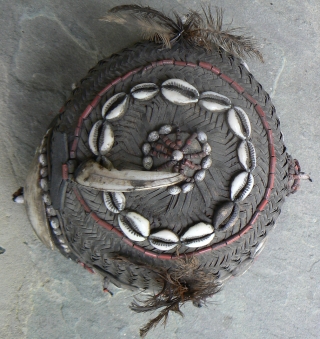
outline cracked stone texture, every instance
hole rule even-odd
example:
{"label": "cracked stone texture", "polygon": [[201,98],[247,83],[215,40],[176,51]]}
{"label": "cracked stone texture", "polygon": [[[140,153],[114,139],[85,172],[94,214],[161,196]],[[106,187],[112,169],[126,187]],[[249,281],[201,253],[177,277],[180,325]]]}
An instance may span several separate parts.
{"label": "cracked stone texture", "polygon": [[[73,83],[78,81],[101,58],[119,50],[140,38],[136,34],[114,24],[108,24],[97,20],[109,9],[126,1],[79,0],[75,2],[34,0],[3,1],[1,3],[0,99],[1,103],[0,128],[1,189],[0,268],[1,272],[0,325],[1,338],[19,339],[66,338],[138,338],[138,328],[149,316],[132,313],[127,306],[132,298],[132,293],[118,290],[113,299],[102,292],[101,279],[62,257],[59,253],[50,251],[37,239],[30,226],[23,206],[11,203],[11,194],[24,183],[26,172],[35,150],[48,125],[66,99]],[[165,331],[160,327],[150,333],[148,338],[227,338],[320,338],[320,265],[319,190],[319,105],[318,56],[320,51],[319,0],[289,1],[244,0],[240,1],[218,0],[211,4],[224,7],[227,24],[233,18],[233,26],[244,26],[259,40],[265,59],[264,65],[252,60],[248,61],[251,71],[270,94],[280,116],[288,150],[299,160],[304,170],[311,173],[314,180],[313,184],[305,183],[299,193],[289,198],[278,221],[278,226],[270,236],[265,250],[249,271],[242,277],[232,280],[205,308],[197,309],[190,305],[183,307],[185,317],[171,316]],[[185,0],[157,2],[153,0],[147,4],[169,12],[172,8],[182,13],[186,7],[199,8],[198,1]]]}

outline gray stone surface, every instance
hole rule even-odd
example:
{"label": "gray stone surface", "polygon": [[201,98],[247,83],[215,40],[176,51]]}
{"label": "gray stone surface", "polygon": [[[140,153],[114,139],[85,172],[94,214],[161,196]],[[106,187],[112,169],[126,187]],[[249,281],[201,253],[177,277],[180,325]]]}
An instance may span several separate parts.
{"label": "gray stone surface", "polygon": [[[0,5],[0,35],[1,39],[0,70],[0,100],[1,104],[0,123],[0,185],[1,189],[0,202],[0,246],[6,250],[0,257],[1,286],[0,309],[0,337],[13,339],[98,338],[138,338],[138,329],[148,316],[135,314],[128,309],[133,293],[118,291],[113,298],[102,292],[100,277],[91,275],[75,264],[66,260],[58,253],[47,250],[36,238],[27,219],[24,207],[11,202],[11,194],[24,183],[27,169],[37,146],[48,125],[67,97],[73,83],[79,80],[100,59],[138,40],[138,36],[122,27],[105,23],[98,20],[110,7],[127,2],[94,0],[90,1],[1,0]],[[233,26],[245,26],[260,41],[265,60],[264,64],[248,60],[251,71],[271,95],[280,117],[288,149],[300,162],[304,170],[312,173],[314,184],[305,183],[299,193],[289,198],[278,221],[278,226],[270,236],[266,249],[248,272],[243,276],[228,283],[223,292],[216,296],[206,308],[199,309],[189,306],[183,308],[186,317],[171,316],[165,331],[160,327],[149,334],[148,338],[320,338],[320,262],[319,155],[320,136],[319,109],[319,54],[320,16],[318,0],[297,1],[247,0],[240,1],[218,0],[211,4],[224,7],[226,23],[233,19]],[[174,9],[182,12],[186,7],[197,8],[198,1],[185,0],[156,2],[152,0],[148,4],[167,11]]]}

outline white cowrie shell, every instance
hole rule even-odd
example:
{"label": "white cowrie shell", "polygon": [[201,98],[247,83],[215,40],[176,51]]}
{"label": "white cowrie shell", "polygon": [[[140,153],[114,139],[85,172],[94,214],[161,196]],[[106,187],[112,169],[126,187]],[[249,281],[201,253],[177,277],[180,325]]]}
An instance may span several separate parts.
{"label": "white cowrie shell", "polygon": [[98,120],[93,126],[89,134],[88,143],[89,143],[89,147],[92,153],[96,155],[98,155],[99,154],[98,145],[99,129],[101,126],[103,122],[100,120]]}
{"label": "white cowrie shell", "polygon": [[51,205],[51,198],[49,194],[48,193],[44,193],[43,196],[43,200],[46,205]]}
{"label": "white cowrie shell", "polygon": [[212,158],[209,156],[207,156],[203,158],[201,162],[201,166],[203,169],[207,169],[211,167],[212,163]]}
{"label": "white cowrie shell", "polygon": [[183,193],[187,193],[191,191],[194,187],[194,183],[190,183],[192,182],[183,184],[181,188]]}
{"label": "white cowrie shell", "polygon": [[249,141],[243,140],[245,141],[242,141],[238,148],[238,156],[240,163],[247,172],[252,171],[255,169],[256,165],[256,154],[255,149],[252,143]]}
{"label": "white cowrie shell", "polygon": [[207,134],[202,131],[199,131],[197,134],[197,139],[198,139],[200,143],[205,144],[207,141]]}
{"label": "white cowrie shell", "polygon": [[185,245],[189,247],[200,247],[208,245],[213,239],[215,235],[213,226],[209,224],[206,224],[202,222],[199,223],[189,228],[180,238],[180,239],[184,244]]}
{"label": "white cowrie shell", "polygon": [[139,242],[140,241],[144,241],[146,238],[133,229],[130,224],[126,222],[123,216],[119,214],[118,217],[118,222],[120,227],[122,231],[130,240]]}
{"label": "white cowrie shell", "polygon": [[143,167],[148,170],[150,170],[152,168],[153,164],[153,160],[151,156],[147,156],[143,158]]}
{"label": "white cowrie shell", "polygon": [[56,229],[60,227],[59,221],[57,217],[52,217],[49,219],[50,225],[53,229]]}
{"label": "white cowrie shell", "polygon": [[114,142],[114,133],[110,124],[106,122],[104,122],[99,140],[99,152],[101,155],[105,155],[106,154],[112,149]]}
{"label": "white cowrie shell", "polygon": [[109,99],[107,101],[103,106],[102,111],[102,118],[105,118],[106,120],[113,121],[120,119],[125,113],[127,109],[128,105],[128,96],[123,92],[116,94]]}
{"label": "white cowrie shell", "polygon": [[200,105],[207,110],[214,112],[221,112],[230,108],[231,107],[231,103],[230,99],[220,94],[214,92],[208,91],[204,92],[200,95],[199,102]]}
{"label": "white cowrie shell", "polygon": [[151,146],[150,143],[144,143],[142,147],[142,150],[143,154],[147,156],[151,150]]}
{"label": "white cowrie shell", "polygon": [[178,186],[174,186],[176,185],[168,187],[168,189],[167,190],[169,194],[173,195],[177,195],[181,193],[181,188]]}
{"label": "white cowrie shell", "polygon": [[237,199],[237,200],[242,201],[248,196],[251,191],[253,187],[254,181],[254,179],[251,173],[248,174],[247,172],[242,172],[236,176],[233,180],[231,186],[231,200],[233,201]]}
{"label": "white cowrie shell", "polygon": [[204,145],[203,143],[202,150],[202,151],[208,155],[210,154],[212,149],[211,150],[211,146],[207,143],[205,143]]}
{"label": "white cowrie shell", "polygon": [[105,205],[108,210],[112,212],[117,214],[124,209],[125,205],[125,197],[123,193],[119,192],[115,192],[111,193],[107,192],[103,192],[103,200]]}
{"label": "white cowrie shell", "polygon": [[126,218],[133,227],[141,234],[145,237],[148,237],[150,233],[150,224],[148,220],[139,214],[135,212],[128,212],[124,214]]}
{"label": "white cowrie shell", "polygon": [[161,87],[161,91],[164,97],[171,102],[177,105],[184,105],[197,102],[199,97],[199,93],[196,88],[187,82],[183,80],[179,79],[169,79],[163,83]]}
{"label": "white cowrie shell", "polygon": [[[239,208],[238,204],[236,204],[232,202],[226,202],[216,211],[215,212],[213,219],[213,226],[215,230],[221,231],[225,231],[230,228],[234,226],[237,221],[239,217],[240,208]],[[222,223],[227,220],[228,221],[224,224]]]}
{"label": "white cowrie shell", "polygon": [[159,134],[165,134],[163,135],[169,134],[172,130],[172,126],[170,125],[166,125],[162,126],[159,130]]}
{"label": "white cowrie shell", "polygon": [[195,181],[199,182],[204,180],[206,172],[206,170],[204,169],[202,169],[198,171],[197,172],[194,177]]}
{"label": "white cowrie shell", "polygon": [[148,138],[147,138],[149,142],[153,142],[158,140],[159,138],[159,133],[157,131],[153,131],[149,133]]}
{"label": "white cowrie shell", "polygon": [[45,154],[40,154],[39,157],[39,163],[43,166],[47,166],[47,155]]}
{"label": "white cowrie shell", "polygon": [[143,101],[152,99],[155,95],[156,96],[159,91],[159,89],[157,85],[153,83],[143,83],[133,87],[130,92],[131,94],[135,99]]}
{"label": "white cowrie shell", "polygon": [[150,235],[149,237],[149,241],[152,246],[159,250],[165,251],[166,250],[170,250],[176,247],[179,240],[178,236],[176,234],[169,230],[162,230],[157,232]]}
{"label": "white cowrie shell", "polygon": [[233,133],[243,140],[250,137],[251,131],[251,127],[249,119],[247,115],[242,109],[238,107],[234,107],[234,108],[229,110],[228,113],[228,123]]}
{"label": "white cowrie shell", "polygon": [[48,180],[46,178],[42,178],[41,180],[40,178],[40,186],[43,191],[48,191],[49,187]]}

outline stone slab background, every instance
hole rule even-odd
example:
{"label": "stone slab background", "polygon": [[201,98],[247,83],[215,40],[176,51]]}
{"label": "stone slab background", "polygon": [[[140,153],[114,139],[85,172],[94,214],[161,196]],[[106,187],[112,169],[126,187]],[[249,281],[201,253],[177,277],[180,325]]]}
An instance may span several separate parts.
{"label": "stone slab background", "polygon": [[[31,228],[23,206],[12,203],[11,195],[18,187],[23,186],[29,164],[47,126],[70,93],[72,84],[81,79],[98,60],[115,52],[139,39],[138,35],[114,24],[108,24],[98,20],[110,7],[131,2],[92,0],[63,1],[27,0],[1,0],[0,5],[0,201],[0,247],[6,250],[0,257],[0,337],[12,339],[45,339],[138,338],[138,327],[145,322],[148,316],[135,314],[127,307],[132,298],[132,293],[118,290],[113,298],[103,293],[100,277],[91,275],[56,252],[48,251],[36,237]],[[288,199],[278,220],[278,226],[270,236],[265,250],[249,271],[242,277],[232,280],[205,308],[199,309],[188,305],[183,308],[186,317],[171,316],[165,332],[161,326],[149,334],[147,338],[219,338],[223,339],[266,338],[320,338],[320,257],[319,160],[320,132],[319,103],[320,5],[318,0],[291,1],[269,0],[216,0],[202,3],[224,7],[226,23],[233,21],[233,26],[243,26],[258,39],[265,58],[264,65],[249,59],[248,64],[255,77],[271,95],[280,117],[287,147],[294,157],[298,158],[304,170],[312,174],[314,184],[304,183],[300,192]],[[173,9],[182,14],[186,8],[199,9],[199,2],[189,0],[153,1],[141,2],[168,12]]]}

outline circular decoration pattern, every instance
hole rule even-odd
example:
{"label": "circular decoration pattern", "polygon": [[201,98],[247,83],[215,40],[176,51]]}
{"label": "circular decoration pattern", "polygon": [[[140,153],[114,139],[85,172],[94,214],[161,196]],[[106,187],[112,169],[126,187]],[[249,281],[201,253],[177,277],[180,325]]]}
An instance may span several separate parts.
{"label": "circular decoration pattern", "polygon": [[[143,242],[148,239],[149,243],[156,249],[163,251],[174,249],[179,243],[190,248],[199,248],[209,245],[215,236],[215,231],[224,232],[233,226],[237,221],[240,209],[239,205],[250,193],[254,184],[254,178],[252,173],[256,166],[256,155],[254,146],[250,140],[251,134],[251,126],[249,118],[243,109],[237,106],[233,106],[231,99],[212,91],[206,91],[200,94],[196,88],[184,80],[178,79],[168,79],[160,85],[161,92],[165,99],[176,105],[181,106],[199,102],[199,105],[209,111],[221,113],[226,112],[228,124],[233,133],[242,140],[237,151],[239,162],[245,171],[236,175],[231,184],[230,191],[231,202],[224,203],[216,212],[213,218],[213,225],[201,222],[190,227],[180,238],[173,232],[167,229],[161,230],[150,235],[150,222],[141,215],[135,212],[125,210],[126,199],[123,192],[103,192],[103,200],[106,207],[111,213],[118,214],[118,224],[123,233],[131,240],[137,242]],[[175,196],[181,193],[187,194],[194,189],[196,183],[204,180],[207,171],[212,165],[210,154],[212,149],[208,141],[207,134],[203,131],[188,133],[182,132],[179,127],[168,124],[148,133],[147,140],[142,145],[141,150],[144,155],[142,161],[143,167],[148,171],[181,173],[185,181],[180,185],[169,185],[167,190],[170,195]],[[112,122],[117,121],[123,117],[129,106],[129,96],[124,91],[114,95],[103,105],[101,115],[103,120],[96,121],[90,131],[88,141],[91,152],[98,157],[97,161],[103,164],[101,157],[106,155],[111,149],[115,141]],[[133,87],[130,92],[133,99],[144,102],[153,98],[159,93],[159,87],[153,83],[142,83]],[[110,161],[104,157],[104,161],[110,168]]]}

